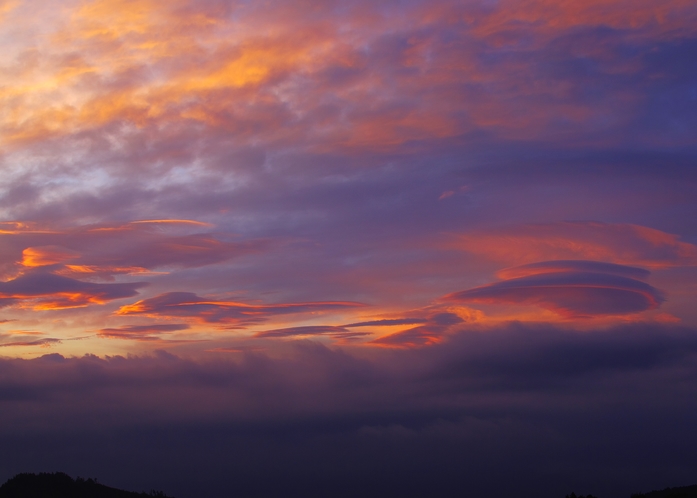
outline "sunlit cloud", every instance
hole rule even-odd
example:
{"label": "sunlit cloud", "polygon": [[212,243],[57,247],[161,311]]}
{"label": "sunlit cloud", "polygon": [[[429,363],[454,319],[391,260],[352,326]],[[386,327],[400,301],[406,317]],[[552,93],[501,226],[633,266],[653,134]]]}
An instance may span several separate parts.
{"label": "sunlit cloud", "polygon": [[458,313],[443,311],[430,314],[425,324],[415,327],[380,337],[370,342],[376,346],[397,347],[406,347],[410,348],[426,346],[437,344],[443,342],[446,338],[447,333],[453,326],[457,326],[465,322],[466,318],[461,317]]}
{"label": "sunlit cloud", "polygon": [[101,329],[98,333],[99,337],[111,339],[124,339],[142,341],[155,341],[159,340],[161,334],[185,330],[189,328],[189,324],[151,324],[149,325],[138,325],[124,326],[116,328],[107,328]]}
{"label": "sunlit cloud", "polygon": [[0,347],[27,347],[36,346],[46,348],[56,344],[60,344],[63,340],[56,338],[44,338],[35,340],[27,341],[17,341],[4,343],[0,343]]}
{"label": "sunlit cloud", "polygon": [[309,337],[328,336],[334,339],[338,339],[344,341],[363,338],[371,333],[352,331],[345,327],[333,326],[301,326],[279,329],[273,329],[255,333],[253,337],[264,338],[284,338]]}
{"label": "sunlit cloud", "polygon": [[78,252],[56,246],[44,246],[42,247],[31,247],[25,248],[22,252],[22,258],[21,265],[28,267],[35,267],[51,265],[62,263],[69,260],[81,257]]}
{"label": "sunlit cloud", "polygon": [[597,261],[577,260],[554,260],[552,261],[545,261],[504,269],[497,272],[497,277],[504,279],[509,279],[520,278],[540,274],[545,274],[559,272],[580,272],[601,273],[642,280],[645,280],[650,275],[650,271],[644,269],[622,265]]}
{"label": "sunlit cloud", "polygon": [[[33,228],[24,229],[24,225],[0,234],[0,242],[7,259],[13,260],[18,264],[27,268],[43,266],[62,265],[53,270],[67,276],[111,279],[113,275],[130,274],[142,274],[160,268],[175,267],[194,268],[224,262],[237,257],[262,251],[269,244],[263,240],[232,242],[219,240],[213,234],[207,233],[180,234],[158,229],[158,225],[171,226],[208,227],[210,225],[187,220],[150,220],[146,222],[136,222],[120,225],[92,225],[60,230],[37,230]],[[8,274],[18,270],[6,264]]]}
{"label": "sunlit cloud", "polygon": [[131,297],[138,294],[137,289],[144,287],[146,282],[122,283],[99,283],[85,282],[45,272],[37,271],[24,274],[14,279],[4,282],[0,282],[0,306],[17,306],[21,308],[36,310],[48,310],[83,307],[93,304],[104,304],[110,301]]}
{"label": "sunlit cloud", "polygon": [[133,304],[122,306],[116,314],[123,315],[138,315],[172,317],[187,317],[203,323],[210,323],[245,326],[261,322],[278,315],[296,314],[327,311],[361,307],[366,305],[355,302],[330,302],[282,303],[265,305],[210,299],[205,298],[189,292],[169,292],[155,297],[139,301]]}
{"label": "sunlit cloud", "polygon": [[442,300],[449,301],[494,304],[500,303],[536,305],[553,311],[568,318],[575,318],[600,315],[619,315],[636,313],[657,308],[665,299],[661,292],[646,283],[631,277],[647,277],[646,272],[640,269],[599,262],[583,261],[554,261],[532,264],[507,270],[502,274],[505,280],[484,286],[458,292],[445,296]]}
{"label": "sunlit cloud", "polygon": [[637,265],[656,268],[697,265],[697,246],[681,240],[679,236],[646,227],[627,224],[610,224],[595,222],[561,222],[557,223],[512,226],[504,229],[479,231],[474,233],[453,236],[452,246],[480,255],[492,260],[516,264],[522,264],[548,260],[587,260],[604,261],[627,265]]}
{"label": "sunlit cloud", "polygon": [[384,319],[360,322],[352,323],[344,325],[342,326],[346,328],[363,327],[374,327],[393,326],[417,324],[426,323],[428,320],[424,318],[400,318],[396,319]]}

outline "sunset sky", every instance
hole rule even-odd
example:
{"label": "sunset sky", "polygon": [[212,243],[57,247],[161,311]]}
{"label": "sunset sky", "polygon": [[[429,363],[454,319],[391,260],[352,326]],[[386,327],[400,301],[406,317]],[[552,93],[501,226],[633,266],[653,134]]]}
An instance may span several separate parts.
{"label": "sunset sky", "polygon": [[20,472],[61,471],[140,491],[156,487],[179,498],[243,496],[443,496],[561,498],[572,491],[616,498],[660,487],[697,484],[697,78],[697,3],[693,0],[397,0],[375,1],[229,0],[0,0],[0,448],[0,480]]}

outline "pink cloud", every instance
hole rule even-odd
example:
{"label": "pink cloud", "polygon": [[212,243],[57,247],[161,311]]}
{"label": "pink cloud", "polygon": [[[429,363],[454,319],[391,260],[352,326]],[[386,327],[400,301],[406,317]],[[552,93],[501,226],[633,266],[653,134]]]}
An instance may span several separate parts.
{"label": "pink cloud", "polygon": [[143,341],[156,341],[160,339],[160,334],[188,329],[190,325],[184,324],[151,324],[149,325],[142,325],[124,326],[116,328],[106,328],[102,329],[98,332],[98,336],[111,339],[123,339]]}
{"label": "pink cloud", "polygon": [[205,323],[216,323],[243,326],[264,321],[274,316],[361,307],[366,305],[355,302],[322,302],[284,303],[265,305],[252,304],[203,298],[193,293],[187,292],[170,292],[121,307],[117,313],[121,315],[131,315],[140,314],[152,316],[185,317]]}
{"label": "pink cloud", "polygon": [[6,231],[0,231],[0,251],[6,260],[15,263],[5,263],[5,272],[10,274],[37,266],[50,266],[52,271],[72,278],[113,279],[113,275],[128,274],[141,274],[153,270],[172,267],[195,268],[225,262],[238,257],[263,251],[269,244],[264,240],[250,240],[235,242],[220,240],[211,233],[181,234],[177,231],[204,228],[208,228],[208,224],[187,220],[151,220],[121,224],[107,224],[82,226],[66,229],[25,225]]}
{"label": "pink cloud", "polygon": [[328,336],[334,339],[338,339],[344,341],[362,338],[371,334],[364,332],[357,332],[349,330],[345,327],[335,326],[303,326],[268,330],[257,333],[253,336],[261,338],[276,338],[299,337]]}
{"label": "pink cloud", "polygon": [[143,282],[125,283],[101,283],[85,282],[46,272],[36,270],[24,274],[14,279],[4,282],[0,282],[0,306],[8,306],[15,305],[36,310],[44,310],[82,307],[92,304],[103,304],[110,301],[135,296],[138,289],[147,284]]}
{"label": "pink cloud", "polygon": [[441,298],[446,301],[469,302],[491,304],[519,304],[534,305],[551,310],[568,318],[602,315],[619,315],[630,314],[657,308],[665,299],[660,291],[646,283],[631,277],[646,277],[648,273],[640,269],[600,262],[584,261],[554,261],[527,265],[522,267],[509,269],[503,272],[505,280],[487,285],[447,295]]}
{"label": "pink cloud", "polygon": [[697,265],[697,246],[681,240],[679,236],[642,226],[627,224],[612,224],[596,222],[559,222],[555,223],[520,225],[453,236],[450,246],[483,256],[491,260],[514,264],[522,264],[548,260],[586,260],[605,261],[623,265],[637,265],[655,268]]}
{"label": "pink cloud", "polygon": [[61,339],[55,338],[43,338],[39,339],[30,341],[17,341],[6,343],[0,343],[0,347],[16,347],[20,346],[23,347],[32,346],[45,347],[49,347],[54,344],[59,344],[62,342]]}

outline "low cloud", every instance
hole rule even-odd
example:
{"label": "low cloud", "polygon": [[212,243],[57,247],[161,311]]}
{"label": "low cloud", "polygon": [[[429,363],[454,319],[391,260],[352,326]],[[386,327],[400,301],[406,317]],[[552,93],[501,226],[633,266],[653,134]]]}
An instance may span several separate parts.
{"label": "low cloud", "polygon": [[[152,355],[69,358],[54,354],[31,360],[0,359],[0,440],[16,449],[0,456],[2,465],[40,464],[45,468],[65,468],[78,474],[86,468],[100,477],[162,483],[168,493],[185,496],[229,496],[231,479],[250,496],[308,496],[329,496],[338,488],[354,496],[367,489],[380,491],[375,496],[426,496],[435,489],[438,496],[460,496],[464,477],[477,496],[493,498],[524,490],[523,497],[554,496],[569,492],[569,483],[582,482],[586,489],[607,496],[626,496],[635,488],[652,489],[651,481],[641,481],[658,469],[687,483],[694,467],[694,422],[697,350],[697,331],[689,328],[641,324],[583,332],[564,327],[511,324],[492,327],[464,323],[452,330],[440,343],[424,349],[369,349],[328,348],[311,341],[295,341],[286,355],[276,358],[242,346],[230,354],[223,347],[195,361],[160,351]],[[92,452],[95,442],[108,445],[110,452]],[[317,483],[318,468],[330,478]],[[561,469],[549,474],[551,464]]]}

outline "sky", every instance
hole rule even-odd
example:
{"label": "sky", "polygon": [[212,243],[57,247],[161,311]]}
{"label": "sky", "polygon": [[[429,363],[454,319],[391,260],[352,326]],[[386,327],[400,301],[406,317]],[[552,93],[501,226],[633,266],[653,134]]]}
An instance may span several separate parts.
{"label": "sky", "polygon": [[559,498],[571,492],[626,498],[633,492],[697,483],[697,423],[697,88],[697,4],[692,0],[350,0],[228,0],[0,0],[0,396],[0,481],[20,472],[61,471],[132,490],[160,489],[177,497],[449,496]]}

